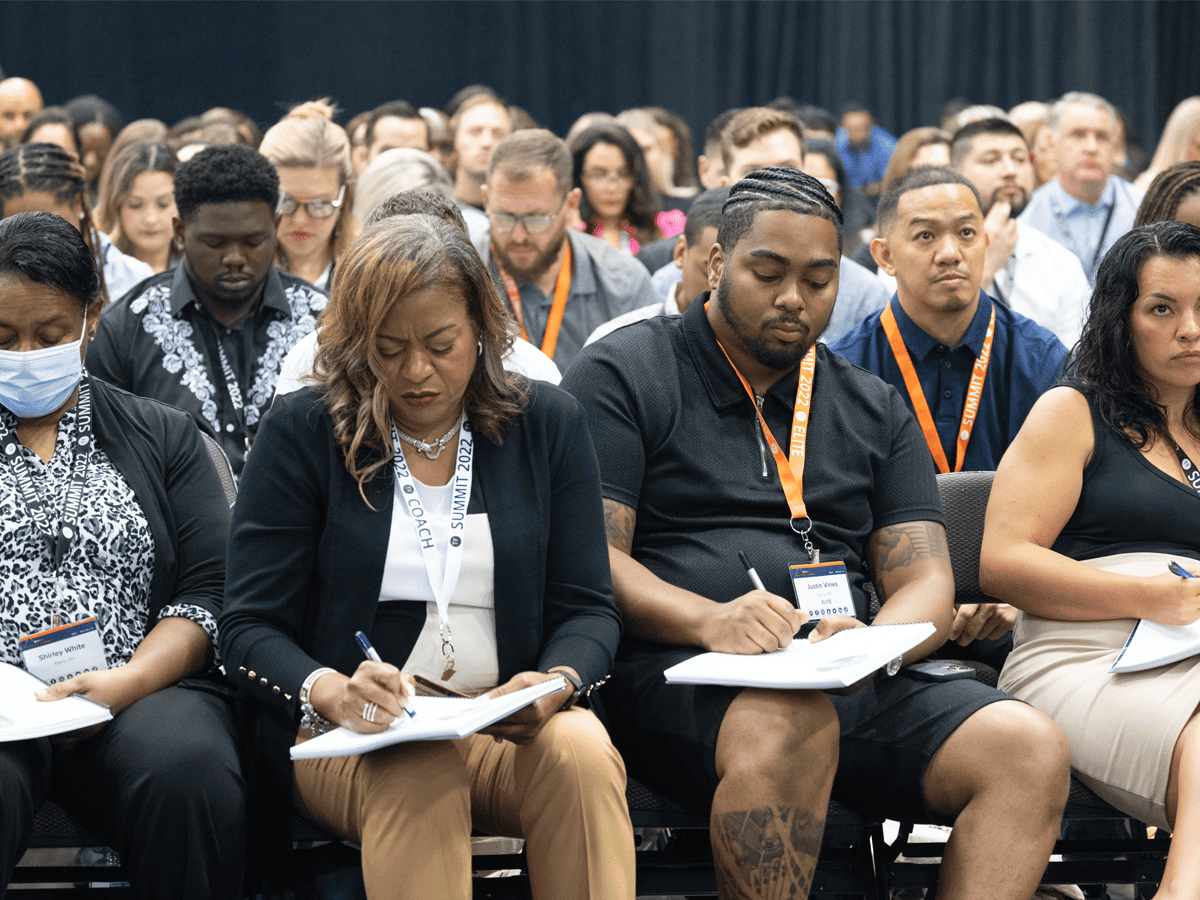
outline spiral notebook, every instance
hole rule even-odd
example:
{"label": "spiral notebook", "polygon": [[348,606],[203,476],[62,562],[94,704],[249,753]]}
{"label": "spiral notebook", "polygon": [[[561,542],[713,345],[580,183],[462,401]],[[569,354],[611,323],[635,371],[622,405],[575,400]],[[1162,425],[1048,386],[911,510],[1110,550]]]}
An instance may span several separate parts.
{"label": "spiral notebook", "polygon": [[418,696],[409,698],[409,708],[416,714],[412,717],[403,716],[393,721],[386,731],[374,734],[363,734],[341,727],[292,747],[289,754],[293,760],[355,755],[407,741],[452,739],[466,737],[533,703],[542,697],[563,690],[566,681],[559,676],[495,698],[465,698]]}
{"label": "spiral notebook", "polygon": [[56,701],[45,702],[37,700],[34,694],[48,685],[22,668],[6,663],[0,663],[0,742],[23,740],[53,735],[72,731],[112,720],[112,713],[106,705],[77,695],[73,695]]}
{"label": "spiral notebook", "polygon": [[937,631],[931,622],[870,626],[847,629],[817,643],[796,639],[787,647],[774,652],[751,655],[710,652],[700,654],[665,670],[664,675],[669,683],[800,689],[837,689],[851,686],[919,644]]}

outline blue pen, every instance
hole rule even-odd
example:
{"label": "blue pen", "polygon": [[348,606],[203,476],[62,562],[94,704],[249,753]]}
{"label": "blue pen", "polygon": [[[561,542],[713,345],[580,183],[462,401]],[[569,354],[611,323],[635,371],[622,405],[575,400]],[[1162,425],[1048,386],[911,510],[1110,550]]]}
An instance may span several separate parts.
{"label": "blue pen", "polygon": [[[371,643],[368,637],[360,630],[355,633],[355,639],[364,655],[369,661],[382,662],[381,657]],[[415,717],[415,712],[407,707],[403,707],[410,718]]]}
{"label": "blue pen", "polygon": [[1173,560],[1169,562],[1168,567],[1171,572],[1176,575],[1185,578],[1193,578],[1197,577],[1181,567],[1181,566]]}

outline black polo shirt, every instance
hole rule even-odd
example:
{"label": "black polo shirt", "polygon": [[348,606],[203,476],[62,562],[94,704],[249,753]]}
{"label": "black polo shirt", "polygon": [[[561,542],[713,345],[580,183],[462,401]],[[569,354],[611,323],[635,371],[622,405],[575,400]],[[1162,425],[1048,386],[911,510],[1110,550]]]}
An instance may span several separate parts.
{"label": "black polo shirt", "polygon": [[[585,408],[601,465],[603,496],[637,510],[632,556],[665,581],[723,603],[752,588],[736,552],[745,551],[769,591],[793,599],[788,565],[807,561],[802,544],[789,525],[790,515],[773,459],[763,445],[755,407],[717,343],[704,311],[705,295],[681,317],[661,317],[633,324],[583,349],[562,381]],[[895,389],[818,345],[803,495],[813,522],[812,539],[824,561],[838,559],[846,562],[857,615],[867,621],[865,544],[873,531],[898,523],[922,520],[943,522],[933,463],[919,430]],[[788,445],[798,380],[798,368],[767,390],[762,411],[774,436]]]}
{"label": "black polo shirt", "polygon": [[[199,304],[182,265],[142,282],[102,314],[95,340],[87,352],[88,372],[131,393],[160,400],[191,414],[201,429],[218,439],[236,473],[241,472],[248,443],[252,443],[261,417],[271,403],[282,360],[289,350],[316,327],[316,316],[327,305],[326,295],[305,281],[272,267],[268,273],[262,300],[246,318],[233,329],[216,322]],[[240,413],[234,406],[220,353],[221,349],[243,400]]]}

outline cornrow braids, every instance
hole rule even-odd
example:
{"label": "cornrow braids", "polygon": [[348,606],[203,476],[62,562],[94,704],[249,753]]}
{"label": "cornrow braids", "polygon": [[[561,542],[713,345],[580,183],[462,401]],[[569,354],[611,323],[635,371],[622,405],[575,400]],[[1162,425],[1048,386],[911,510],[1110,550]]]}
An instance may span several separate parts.
{"label": "cornrow braids", "polygon": [[837,230],[839,255],[843,245],[842,233],[843,215],[832,196],[818,180],[796,169],[784,167],[768,167],[754,171],[733,185],[728,200],[724,203],[717,241],[726,253],[731,253],[739,240],[752,226],[758,212],[770,210],[789,210],[804,215],[817,216],[831,222]]}
{"label": "cornrow braids", "polygon": [[109,296],[104,280],[100,241],[86,198],[87,182],[85,169],[75,157],[57,145],[46,143],[31,143],[18,145],[0,154],[0,219],[5,217],[5,202],[31,192],[51,195],[59,204],[78,204],[80,211],[78,227],[96,264],[102,298],[107,302]]}
{"label": "cornrow braids", "polygon": [[1139,208],[1134,227],[1150,224],[1155,222],[1175,220],[1179,206],[1189,196],[1200,191],[1200,161],[1188,161],[1175,164],[1163,170],[1151,183]]}

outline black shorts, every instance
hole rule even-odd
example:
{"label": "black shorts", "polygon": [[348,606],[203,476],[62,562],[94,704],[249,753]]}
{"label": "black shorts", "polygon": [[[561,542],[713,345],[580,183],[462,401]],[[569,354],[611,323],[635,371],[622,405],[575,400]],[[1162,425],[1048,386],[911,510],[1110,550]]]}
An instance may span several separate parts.
{"label": "black shorts", "polygon": [[[1012,699],[1009,695],[975,681],[929,682],[879,675],[857,692],[849,696],[829,695],[838,714],[841,732],[840,759],[833,789],[834,798],[861,812],[901,820],[952,824],[926,807],[921,789],[925,770],[942,743],[975,711],[993,702]],[[720,725],[740,687],[668,685],[662,675],[663,670],[696,654],[695,648],[667,647],[624,637],[612,680],[603,690],[603,707],[609,731],[630,775],[686,806],[707,815],[718,781],[715,766],[715,747]]]}

